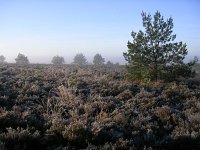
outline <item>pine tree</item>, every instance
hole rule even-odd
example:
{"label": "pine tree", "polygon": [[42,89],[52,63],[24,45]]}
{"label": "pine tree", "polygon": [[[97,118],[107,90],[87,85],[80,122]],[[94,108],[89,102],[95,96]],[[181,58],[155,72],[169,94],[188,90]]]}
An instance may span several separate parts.
{"label": "pine tree", "polygon": [[[125,58],[128,62],[128,66],[129,72],[133,78],[138,79],[143,79],[147,78],[147,79],[151,80],[164,79],[165,75],[169,73],[168,71],[172,71],[176,77],[179,76],[176,72],[177,66],[180,68],[187,66],[186,70],[190,71],[190,67],[186,64],[185,65],[183,61],[185,57],[188,53],[185,43],[181,42],[175,42],[176,35],[171,33],[173,33],[173,20],[171,17],[165,21],[162,15],[157,11],[153,17],[149,14],[142,12],[142,16],[143,26],[145,28],[144,32],[141,30],[137,33],[133,31],[131,35],[133,38],[133,42],[128,41],[127,48],[128,46],[128,52],[125,52],[124,55]],[[188,73],[186,76],[191,75]]]}

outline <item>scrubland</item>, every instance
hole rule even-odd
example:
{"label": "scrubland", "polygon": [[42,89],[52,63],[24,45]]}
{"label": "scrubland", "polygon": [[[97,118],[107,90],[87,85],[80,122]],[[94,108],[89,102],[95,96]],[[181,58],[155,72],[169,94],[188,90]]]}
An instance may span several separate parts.
{"label": "scrubland", "polygon": [[134,150],[169,149],[200,149],[200,76],[190,79],[180,79],[173,82],[165,82],[161,81],[153,82],[143,82],[126,80],[126,66],[96,66],[90,65],[81,67],[74,65],[64,65],[60,66],[46,65],[38,65],[18,66],[14,64],[5,64],[0,66],[0,150],[46,149],[49,150],[54,149],[58,150],[65,149],[108,149],[130,149]]}

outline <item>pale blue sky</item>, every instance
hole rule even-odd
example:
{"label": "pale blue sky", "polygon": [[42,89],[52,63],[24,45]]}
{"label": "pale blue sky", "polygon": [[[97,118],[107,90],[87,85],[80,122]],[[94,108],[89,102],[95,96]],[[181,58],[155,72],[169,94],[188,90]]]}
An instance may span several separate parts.
{"label": "pale blue sky", "polygon": [[66,63],[70,63],[76,53],[82,52],[88,59],[90,62],[96,53],[99,53],[109,61],[124,63],[123,52],[127,52],[127,42],[128,40],[132,41],[131,30],[136,31],[143,29],[142,24],[141,12],[144,11],[153,15],[157,10],[161,12],[165,19],[171,17],[174,19],[174,33],[177,34],[177,41],[187,42],[189,54],[188,60],[189,59],[196,55],[200,58],[200,0],[167,0],[163,1],[159,0],[0,0],[0,55],[3,54],[9,62],[13,62],[19,52],[20,53],[26,54],[31,62],[36,62],[40,63],[49,62],[54,55],[61,55],[65,57]]}

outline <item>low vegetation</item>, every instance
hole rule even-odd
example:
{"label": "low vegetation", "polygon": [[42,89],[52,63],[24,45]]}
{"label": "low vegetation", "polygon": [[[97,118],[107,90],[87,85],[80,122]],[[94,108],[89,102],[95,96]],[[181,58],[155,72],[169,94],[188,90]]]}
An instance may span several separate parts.
{"label": "low vegetation", "polygon": [[159,81],[150,83],[131,81],[125,79],[126,70],[125,66],[92,66],[64,65],[60,66],[48,65],[37,65],[21,66],[13,64],[1,64],[0,69],[0,150],[13,149],[17,150],[30,149],[124,149],[196,149],[200,148],[200,120],[199,116],[200,110],[200,80],[195,78],[191,79],[180,79],[173,82],[167,82]]}

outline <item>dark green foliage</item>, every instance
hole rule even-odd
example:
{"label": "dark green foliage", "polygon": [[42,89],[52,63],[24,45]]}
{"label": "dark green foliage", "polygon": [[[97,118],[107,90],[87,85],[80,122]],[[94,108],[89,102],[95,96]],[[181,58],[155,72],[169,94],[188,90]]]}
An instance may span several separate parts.
{"label": "dark green foliage", "polygon": [[94,65],[103,65],[105,61],[105,60],[100,54],[96,54],[94,57],[93,61]]}
{"label": "dark green foliage", "polygon": [[[171,71],[175,74],[169,78],[174,79],[180,76],[187,77],[191,76],[191,71],[190,64],[184,64],[183,60],[188,53],[186,45],[181,42],[175,42],[176,35],[171,33],[173,33],[173,20],[174,19],[170,18],[165,21],[158,10],[153,17],[149,14],[142,12],[143,27],[145,28],[144,33],[141,29],[138,33],[132,31],[131,35],[133,38],[133,42],[128,42],[127,46],[128,48],[128,52],[124,53],[124,58],[128,61],[129,65],[128,67],[131,75],[135,79],[143,80],[148,79],[153,80],[164,79],[165,75],[171,73]],[[183,75],[183,74],[179,72],[183,72],[186,71],[187,73]]]}
{"label": "dark green foliage", "polygon": [[53,57],[51,62],[55,65],[61,65],[65,63],[63,62],[65,62],[63,57],[61,56],[55,56]]}
{"label": "dark green foliage", "polygon": [[189,63],[185,64],[179,64],[168,66],[167,66],[163,68],[165,71],[164,70],[160,76],[162,80],[163,79],[169,81],[173,81],[174,79],[178,79],[180,77],[186,78],[193,77],[195,76],[195,72],[196,71],[192,70],[193,64]]}
{"label": "dark green foliage", "polygon": [[19,53],[16,59],[15,58],[16,64],[21,65],[25,65],[29,64],[29,62],[28,57],[23,54]]}

